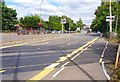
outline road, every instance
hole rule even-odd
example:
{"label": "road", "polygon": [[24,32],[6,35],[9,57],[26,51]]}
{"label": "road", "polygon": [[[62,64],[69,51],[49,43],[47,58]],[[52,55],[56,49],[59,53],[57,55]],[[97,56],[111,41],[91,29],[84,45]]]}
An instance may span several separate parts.
{"label": "road", "polygon": [[[44,68],[50,65],[60,59],[60,57],[65,56],[75,50],[84,45],[90,41],[96,38],[97,37],[96,34],[71,34],[73,35],[68,35],[65,37],[58,39],[47,41],[41,43],[37,42],[38,43],[29,44],[13,47],[6,48],[2,49],[2,69],[6,70],[3,72],[2,79],[5,80],[27,80],[32,78],[36,75],[44,70]],[[91,61],[94,62],[95,62],[99,60],[100,54],[95,61]],[[85,62],[83,61],[81,61],[81,64]],[[58,65],[57,68],[61,66],[62,65]],[[85,63],[90,63],[86,61]],[[99,52],[102,52],[102,48],[101,51]],[[52,36],[53,35],[49,36],[52,37]],[[60,63],[63,64],[63,62]]]}

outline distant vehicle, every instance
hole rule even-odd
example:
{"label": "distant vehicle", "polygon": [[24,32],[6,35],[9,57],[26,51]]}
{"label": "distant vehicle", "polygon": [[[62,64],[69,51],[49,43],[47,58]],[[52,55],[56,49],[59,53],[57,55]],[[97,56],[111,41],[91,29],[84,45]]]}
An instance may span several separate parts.
{"label": "distant vehicle", "polygon": [[49,34],[53,31],[49,30],[45,30],[46,35],[47,34]]}
{"label": "distant vehicle", "polygon": [[52,33],[53,34],[59,33],[56,31],[58,30],[53,30]]}
{"label": "distant vehicle", "polygon": [[33,34],[40,34],[40,30],[33,30]]}
{"label": "distant vehicle", "polygon": [[99,35],[100,37],[101,33],[100,31],[99,31],[97,31],[97,35]]}
{"label": "distant vehicle", "polygon": [[59,34],[63,32],[61,31],[60,29],[58,32]]}

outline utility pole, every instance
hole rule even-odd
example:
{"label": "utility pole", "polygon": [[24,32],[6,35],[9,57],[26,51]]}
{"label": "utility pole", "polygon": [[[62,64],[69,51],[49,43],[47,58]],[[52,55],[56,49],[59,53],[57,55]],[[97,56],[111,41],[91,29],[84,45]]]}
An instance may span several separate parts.
{"label": "utility pole", "polygon": [[110,24],[109,35],[109,40],[113,39],[112,38],[112,20],[113,22],[112,17],[113,19],[112,15],[111,2],[111,0],[110,0],[110,4],[109,8],[110,14],[110,21],[109,19]]}
{"label": "utility pole", "polygon": [[116,25],[115,30],[115,34],[117,34],[117,30],[118,22],[118,5],[116,1],[117,7],[117,14]]}
{"label": "utility pole", "polygon": [[112,13],[111,4],[111,0],[110,1],[110,8],[109,6],[110,10],[110,33],[112,33]]}

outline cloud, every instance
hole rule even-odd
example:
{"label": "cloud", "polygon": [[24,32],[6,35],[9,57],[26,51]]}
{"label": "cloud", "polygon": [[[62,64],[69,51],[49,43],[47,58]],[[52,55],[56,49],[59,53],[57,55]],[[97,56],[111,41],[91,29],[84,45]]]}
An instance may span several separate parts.
{"label": "cloud", "polygon": [[59,16],[64,15],[68,16],[74,20],[74,21],[78,21],[80,17],[81,19],[82,17],[83,22],[87,24],[90,24],[91,23],[93,18],[95,17],[94,14],[96,8],[97,10],[97,6],[100,5],[101,1],[99,0],[43,0],[43,2],[41,6],[40,5],[40,4],[42,0],[7,0],[5,1],[10,3],[11,2],[15,4],[7,4],[7,6],[12,8],[16,9],[18,14],[17,16],[18,18],[23,17],[27,15],[34,14],[38,14],[40,15],[41,13],[41,17],[45,20],[48,20],[49,15],[57,15]]}

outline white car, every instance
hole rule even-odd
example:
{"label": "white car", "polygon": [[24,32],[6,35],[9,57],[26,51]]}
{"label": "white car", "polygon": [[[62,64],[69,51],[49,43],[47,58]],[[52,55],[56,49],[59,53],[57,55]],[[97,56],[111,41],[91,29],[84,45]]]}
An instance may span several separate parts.
{"label": "white car", "polygon": [[102,33],[99,31],[97,31],[97,35],[100,35]]}

